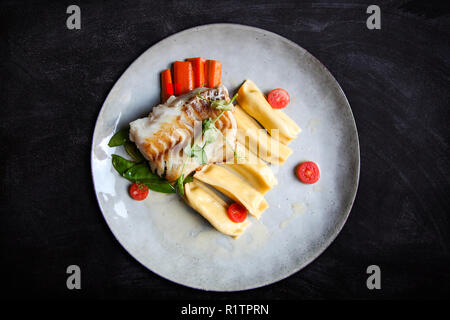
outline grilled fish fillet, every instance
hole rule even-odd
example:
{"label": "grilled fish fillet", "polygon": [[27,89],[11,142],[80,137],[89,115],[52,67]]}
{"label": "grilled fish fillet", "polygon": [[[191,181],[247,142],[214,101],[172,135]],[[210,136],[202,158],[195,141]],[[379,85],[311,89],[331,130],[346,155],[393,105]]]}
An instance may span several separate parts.
{"label": "grilled fish fillet", "polygon": [[[177,97],[171,96],[165,104],[161,104],[155,107],[147,117],[136,120],[130,123],[130,140],[135,142],[140,151],[148,161],[153,172],[170,181],[176,180],[181,174],[184,163],[186,165],[183,172],[186,176],[200,166],[195,158],[191,158],[183,151],[187,145],[192,146],[195,139],[201,147],[204,143],[202,135],[202,121],[209,118],[214,119],[222,112],[210,107],[210,101],[219,100],[230,101],[228,91],[225,86],[221,85],[213,89],[202,88],[196,89],[187,94]],[[236,122],[232,111],[226,111],[214,125],[223,134],[218,134],[217,139],[205,147],[208,163],[221,163],[233,158],[234,154],[233,148],[236,138]]]}

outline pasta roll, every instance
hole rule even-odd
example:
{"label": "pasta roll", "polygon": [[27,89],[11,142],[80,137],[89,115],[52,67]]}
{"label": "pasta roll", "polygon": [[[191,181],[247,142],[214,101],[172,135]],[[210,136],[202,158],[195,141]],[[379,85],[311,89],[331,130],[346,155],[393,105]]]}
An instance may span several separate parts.
{"label": "pasta roll", "polygon": [[230,198],[246,207],[250,214],[259,219],[263,211],[268,208],[268,204],[261,193],[256,190],[249,184],[242,179],[228,171],[228,170],[221,166],[212,164],[205,167],[194,175],[195,178],[210,185]]}
{"label": "pasta roll", "polygon": [[195,178],[192,182],[185,184],[186,203],[202,215],[215,229],[224,234],[232,236],[236,238],[240,236],[250,224],[247,218],[244,222],[239,223],[235,223],[229,219],[227,212],[228,206],[225,201],[206,185]]}
{"label": "pasta roll", "polygon": [[268,191],[271,189],[278,183],[276,178],[271,169],[270,169],[265,163],[261,162],[257,164],[225,164],[225,166],[235,172],[242,177],[256,190],[264,195]]}
{"label": "pasta roll", "polygon": [[[298,134],[301,130],[296,123],[280,110],[274,110],[267,101],[263,94],[255,84],[250,80],[246,80],[239,90],[237,100],[239,104],[248,114],[254,118],[266,128],[270,135],[282,143],[286,145],[292,140],[295,139]],[[273,131],[278,132],[278,136],[277,138]]]}
{"label": "pasta roll", "polygon": [[238,141],[253,153],[263,160],[273,164],[283,164],[294,151],[285,145],[272,137],[249,115],[240,107],[236,105],[234,115],[237,125],[237,130],[236,137]]}

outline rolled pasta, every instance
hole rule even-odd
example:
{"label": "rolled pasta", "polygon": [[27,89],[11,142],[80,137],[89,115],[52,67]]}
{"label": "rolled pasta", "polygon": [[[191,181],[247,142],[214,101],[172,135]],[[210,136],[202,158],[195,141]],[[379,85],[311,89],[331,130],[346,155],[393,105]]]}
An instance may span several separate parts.
{"label": "rolled pasta", "polygon": [[274,110],[267,101],[263,94],[255,84],[250,80],[246,80],[239,90],[237,100],[239,104],[247,113],[258,121],[269,133],[272,137],[287,145],[291,140],[295,139],[298,134],[301,130],[296,123],[280,110]]}
{"label": "rolled pasta", "polygon": [[263,195],[271,189],[277,184],[277,180],[271,169],[263,162],[256,164],[225,164],[224,166],[235,172],[240,176],[244,178],[252,187]]}
{"label": "rolled pasta", "polygon": [[213,187],[235,201],[240,203],[247,208],[250,214],[259,219],[263,211],[268,208],[268,204],[264,198],[263,195],[242,179],[232,173],[228,170],[221,166],[212,164],[205,167],[194,175],[195,178]]}
{"label": "rolled pasta", "polygon": [[268,135],[266,131],[248,114],[243,110],[240,106],[236,105],[234,115],[237,125],[237,133],[236,135],[237,141],[243,145],[253,153],[263,160],[273,164],[283,164],[294,151],[282,143]]}
{"label": "rolled pasta", "polygon": [[224,234],[232,236],[236,238],[240,236],[251,223],[247,219],[240,223],[235,223],[229,219],[227,212],[228,204],[212,190],[202,182],[194,178],[192,182],[185,184],[185,199],[188,205],[201,214],[215,229]]}

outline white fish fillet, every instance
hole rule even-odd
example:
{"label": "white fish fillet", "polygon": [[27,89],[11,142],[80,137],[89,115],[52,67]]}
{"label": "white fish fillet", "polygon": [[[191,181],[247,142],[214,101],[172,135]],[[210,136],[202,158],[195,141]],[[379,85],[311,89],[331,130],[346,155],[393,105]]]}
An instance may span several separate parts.
{"label": "white fish fillet", "polygon": [[[209,101],[218,100],[230,101],[228,91],[225,86],[221,85],[214,89],[200,88],[178,97],[170,97],[166,103],[155,106],[148,117],[135,120],[130,123],[130,140],[135,142],[139,150],[149,162],[151,168],[155,173],[169,181],[174,181],[180,176],[184,162],[186,161],[184,172],[185,176],[201,166],[195,158],[191,158],[183,151],[185,147],[193,144],[195,138],[202,134],[201,127],[202,121],[209,118],[214,119],[222,112],[211,107]],[[215,141],[205,147],[208,163],[220,163],[226,161],[234,156],[233,148],[236,138],[236,122],[232,111],[226,111],[215,124],[216,128],[221,132]],[[204,99],[197,97],[198,91]],[[203,146],[203,141],[199,139],[199,145]]]}

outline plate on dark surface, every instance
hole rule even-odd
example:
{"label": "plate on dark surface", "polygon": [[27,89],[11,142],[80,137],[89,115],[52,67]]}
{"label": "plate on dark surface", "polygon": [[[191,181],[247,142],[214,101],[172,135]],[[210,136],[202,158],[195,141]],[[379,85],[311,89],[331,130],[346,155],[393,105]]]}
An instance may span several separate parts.
{"label": "plate on dark surface", "polygon": [[[94,187],[100,208],[109,227],[122,246],[137,260],[152,271],[174,282],[199,289],[219,291],[234,291],[255,288],[278,281],[300,270],[323,252],[335,238],[345,223],[351,209],[358,186],[360,161],[357,129],[348,101],[336,80],[320,62],[298,45],[276,34],[257,28],[233,24],[212,24],[189,29],[171,36],[154,45],[133,62],[112,88],[99,114],[94,132],[91,159]],[[220,60],[223,65],[223,83],[233,94],[245,79],[252,79],[264,93],[280,86],[291,94],[291,104],[284,110],[303,130],[289,146],[295,151],[281,167],[272,166],[279,183],[265,195],[269,207],[258,221],[250,217],[252,224],[241,237],[235,240],[216,231],[201,216],[191,209],[175,194],[150,193],[146,200],[141,202],[132,200],[127,193],[129,182],[117,174],[112,166],[111,157],[113,153],[125,155],[120,148],[110,148],[107,144],[114,133],[132,121],[149,113],[152,107],[160,102],[159,74],[174,61],[197,56]],[[319,164],[322,178],[315,185],[301,184],[294,174],[295,167],[304,160],[312,160]]]}

